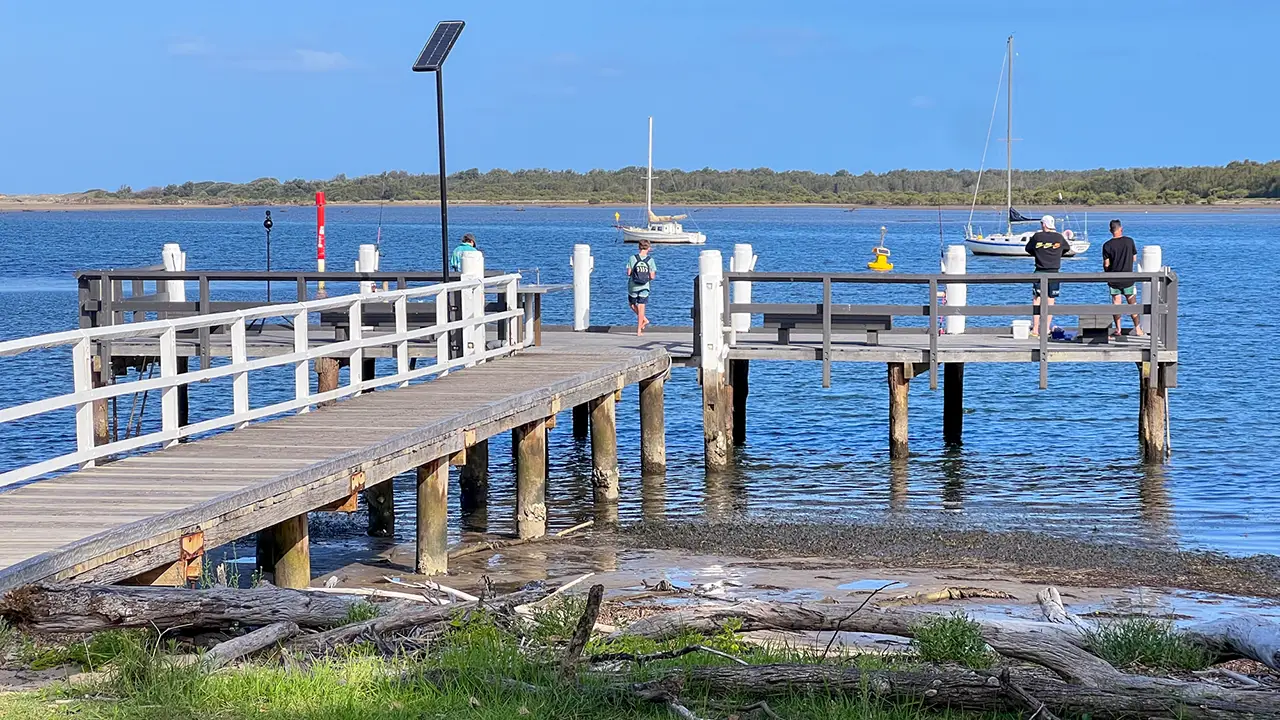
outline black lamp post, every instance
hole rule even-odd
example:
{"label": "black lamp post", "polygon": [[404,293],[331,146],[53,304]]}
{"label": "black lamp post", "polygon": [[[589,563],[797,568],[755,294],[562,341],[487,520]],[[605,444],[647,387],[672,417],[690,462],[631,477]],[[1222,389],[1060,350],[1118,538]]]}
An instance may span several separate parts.
{"label": "black lamp post", "polygon": [[[263,225],[266,235],[266,269],[269,273],[271,269],[271,250],[270,241],[273,222],[270,210],[266,210]],[[271,283],[269,278],[267,281],[267,303],[272,302],[271,291]]]}
{"label": "black lamp post", "polygon": [[446,176],[442,70],[443,64],[465,24],[463,21],[444,21],[438,23],[412,68],[414,72],[436,72],[437,115],[438,124],[439,158],[440,210],[442,231],[441,244],[443,281],[449,282],[449,241],[447,221],[447,185]]}

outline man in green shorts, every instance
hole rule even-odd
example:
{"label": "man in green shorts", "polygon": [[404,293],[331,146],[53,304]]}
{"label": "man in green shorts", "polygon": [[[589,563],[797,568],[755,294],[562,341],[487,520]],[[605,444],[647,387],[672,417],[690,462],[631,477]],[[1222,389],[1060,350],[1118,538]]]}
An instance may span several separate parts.
{"label": "man in green shorts", "polygon": [[646,240],[639,240],[639,251],[629,259],[627,266],[628,284],[628,299],[630,308],[637,316],[637,335],[642,335],[645,328],[649,323],[646,317],[646,306],[650,293],[650,282],[656,278],[656,265],[654,260],[650,255],[650,242]]}
{"label": "man in green shorts", "polygon": [[[1102,251],[1104,272],[1128,273],[1133,271],[1133,263],[1137,252],[1134,240],[1124,234],[1121,221],[1115,219],[1110,222],[1111,238],[1104,245]],[[1114,305],[1120,305],[1127,300],[1128,304],[1133,305],[1137,302],[1135,284],[1131,281],[1108,282],[1111,300]],[[1133,335],[1143,336],[1139,314],[1131,314],[1131,318],[1134,326]],[[1121,325],[1122,315],[1114,315],[1115,330],[1112,335],[1119,336],[1123,334]]]}

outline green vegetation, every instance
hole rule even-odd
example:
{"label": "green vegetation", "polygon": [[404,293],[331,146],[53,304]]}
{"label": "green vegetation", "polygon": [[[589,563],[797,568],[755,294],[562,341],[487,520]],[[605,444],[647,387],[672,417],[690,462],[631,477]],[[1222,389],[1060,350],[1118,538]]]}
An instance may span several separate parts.
{"label": "green vegetation", "polygon": [[[900,171],[854,174],[841,170],[831,174],[797,171],[776,172],[767,168],[721,171],[708,168],[694,171],[673,170],[661,172],[655,183],[655,200],[660,203],[827,203],[881,205],[968,205],[978,174],[973,170]],[[1067,171],[1014,171],[1014,205],[1043,206],[1061,202],[1077,205],[1116,204],[1191,204],[1233,200],[1280,199],[1280,162],[1237,161],[1224,166],[1178,167]],[[188,182],[134,191],[126,185],[113,192],[93,189],[86,194],[89,200],[122,200],[164,203],[311,203],[316,191],[324,191],[331,202],[426,201],[438,200],[437,176],[396,171],[354,178],[339,175],[329,180],[261,178],[248,183]],[[454,201],[519,202],[529,201],[602,203],[643,202],[643,167],[629,167],[618,170],[593,170],[585,173],[541,169],[510,171],[469,169],[450,175],[449,195]],[[996,173],[988,174],[979,202],[984,205],[1004,205],[1004,184]]]}
{"label": "green vegetation", "polygon": [[912,644],[923,661],[938,663],[953,663],[973,669],[989,668],[994,662],[995,658],[982,637],[980,626],[964,614],[957,612],[947,616],[932,615],[914,626]]}
{"label": "green vegetation", "polygon": [[377,617],[380,613],[379,608],[371,603],[365,601],[361,601],[351,605],[348,610],[345,624],[351,624],[371,620]]}
{"label": "green vegetation", "polygon": [[[545,612],[533,633],[514,634],[503,619],[481,614],[454,621],[447,631],[410,655],[386,658],[368,646],[356,646],[341,655],[310,661],[294,655],[209,674],[195,665],[178,666],[165,651],[174,650],[151,633],[116,633],[94,660],[96,669],[110,663],[106,680],[33,694],[0,695],[0,717],[141,720],[178,718],[371,720],[411,718],[493,718],[662,719],[674,717],[665,706],[636,699],[622,683],[582,673],[573,682],[560,678],[557,662],[564,633],[568,632],[571,603]],[[769,702],[779,716],[791,719],[856,718],[863,720],[936,720],[1017,717],[927,710],[912,703],[886,703],[869,692],[853,695],[797,694]],[[697,643],[733,654],[751,663],[820,662],[814,655],[786,649],[769,649],[747,644],[729,627],[712,637],[689,635],[660,643],[632,637],[617,641],[595,640],[588,645],[587,654],[610,652],[651,653]],[[685,687],[680,700],[701,717],[759,719],[764,714],[744,711],[754,700],[712,694],[705,688]],[[730,663],[727,659],[700,654],[634,666],[624,675],[625,681],[643,681],[671,668]],[[863,656],[858,658],[830,657],[825,662],[854,663],[868,669],[903,666],[913,660]]]}
{"label": "green vegetation", "polygon": [[1141,667],[1175,670],[1199,670],[1209,667],[1216,659],[1213,653],[1202,644],[1192,641],[1174,629],[1172,622],[1153,618],[1132,617],[1099,624],[1095,629],[1086,633],[1086,640],[1092,652],[1118,668]]}

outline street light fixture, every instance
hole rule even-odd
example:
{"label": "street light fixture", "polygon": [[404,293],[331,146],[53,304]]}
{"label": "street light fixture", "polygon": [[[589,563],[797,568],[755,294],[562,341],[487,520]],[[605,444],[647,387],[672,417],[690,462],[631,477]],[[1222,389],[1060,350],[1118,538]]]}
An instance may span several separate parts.
{"label": "street light fixture", "polygon": [[412,68],[414,72],[434,72],[436,76],[436,86],[438,118],[440,206],[442,233],[441,241],[443,281],[449,282],[449,241],[447,221],[447,200],[442,70],[444,62],[465,25],[464,21],[443,21],[438,23]]}

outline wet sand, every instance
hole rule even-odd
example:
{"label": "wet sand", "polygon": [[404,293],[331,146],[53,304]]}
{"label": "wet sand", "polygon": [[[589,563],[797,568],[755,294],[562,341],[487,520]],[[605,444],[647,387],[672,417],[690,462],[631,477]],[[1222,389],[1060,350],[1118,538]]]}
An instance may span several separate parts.
{"label": "wet sand", "polygon": [[[1202,620],[1244,610],[1280,619],[1280,557],[1237,559],[1208,554],[1157,551],[1065,541],[1030,533],[983,533],[866,526],[735,524],[639,524],[616,533],[604,532],[474,554],[451,561],[449,575],[439,582],[476,594],[488,584],[507,591],[531,582],[562,583],[592,571],[618,612],[644,614],[697,597],[689,590],[724,599],[859,603],[876,590],[876,603],[895,602],[934,611],[963,607],[966,612],[1034,619],[1040,617],[1035,595],[1045,585],[1057,586],[1074,612],[1105,618],[1139,614],[1177,620]],[[372,557],[326,556],[313,582],[319,586],[334,577],[341,586],[398,589],[384,578],[420,580],[413,572],[414,545],[385,543]],[[914,596],[951,588],[975,588],[1009,597],[920,603]],[[651,590],[663,579],[676,588],[656,594]],[[850,643],[865,644],[865,639],[849,638]]]}

